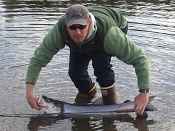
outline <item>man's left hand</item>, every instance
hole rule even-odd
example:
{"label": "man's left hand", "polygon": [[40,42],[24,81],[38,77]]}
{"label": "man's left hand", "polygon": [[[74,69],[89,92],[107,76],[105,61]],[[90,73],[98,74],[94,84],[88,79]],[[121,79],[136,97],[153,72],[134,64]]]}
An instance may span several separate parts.
{"label": "man's left hand", "polygon": [[135,97],[135,112],[139,115],[143,115],[145,109],[149,101],[149,93],[141,93]]}

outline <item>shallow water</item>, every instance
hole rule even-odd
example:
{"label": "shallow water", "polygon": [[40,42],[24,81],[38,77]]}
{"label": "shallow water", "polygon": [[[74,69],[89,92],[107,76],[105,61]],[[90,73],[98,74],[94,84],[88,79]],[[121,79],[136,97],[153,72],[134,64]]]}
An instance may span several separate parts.
{"label": "shallow water", "polygon": [[[175,96],[175,46],[174,42],[175,38],[175,2],[172,0],[124,0],[116,0],[110,1],[108,0],[99,2],[95,1],[81,1],[86,5],[104,5],[119,8],[128,15],[129,27],[128,36],[135,41],[137,45],[144,49],[146,54],[150,57],[151,62],[151,71],[152,77],[151,82],[152,94],[157,96],[157,99],[153,101],[154,105],[160,110],[150,113],[147,120],[141,120],[135,119],[135,114],[123,115],[107,118],[100,117],[80,118],[66,118],[60,117],[52,118],[32,117],[29,115],[25,117],[23,114],[34,114],[40,113],[29,108],[25,99],[25,77],[27,66],[35,48],[41,43],[43,37],[52,26],[64,12],[66,7],[74,3],[79,3],[81,0],[64,0],[60,1],[52,0],[0,0],[0,69],[0,94],[1,101],[0,106],[0,115],[5,114],[19,114],[18,117],[0,117],[0,130],[5,131],[79,131],[103,131],[128,131],[173,131],[175,127]],[[40,77],[36,86],[36,94],[43,94],[72,103],[77,91],[73,86],[67,73],[68,67],[69,49],[65,48],[56,55],[48,66],[42,70]],[[121,94],[121,101],[128,99],[133,99],[137,92],[137,84],[135,74],[133,68],[113,58],[113,64],[116,75],[116,84]],[[92,65],[89,68],[89,72],[94,80]]]}

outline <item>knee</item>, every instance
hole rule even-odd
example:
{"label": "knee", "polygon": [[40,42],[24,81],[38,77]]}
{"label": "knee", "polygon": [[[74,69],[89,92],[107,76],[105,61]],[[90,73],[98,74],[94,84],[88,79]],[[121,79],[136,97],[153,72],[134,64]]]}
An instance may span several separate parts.
{"label": "knee", "polygon": [[87,71],[85,70],[77,70],[79,69],[74,70],[70,69],[68,73],[71,79],[74,80],[78,80],[83,79],[81,80],[85,79],[89,79],[89,76]]}
{"label": "knee", "polygon": [[115,76],[113,71],[111,70],[112,71],[105,72],[99,75],[100,74],[96,75],[97,79],[97,81],[101,87],[102,86],[105,87],[111,85],[115,82]]}

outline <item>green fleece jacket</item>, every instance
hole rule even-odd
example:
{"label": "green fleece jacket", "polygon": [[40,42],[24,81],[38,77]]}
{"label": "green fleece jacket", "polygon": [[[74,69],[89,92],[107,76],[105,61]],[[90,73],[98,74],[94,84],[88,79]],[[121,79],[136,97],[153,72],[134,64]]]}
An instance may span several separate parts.
{"label": "green fleece jacket", "polygon": [[[127,22],[124,16],[121,15],[120,12],[116,11],[116,10],[104,7],[94,7],[89,9],[92,14],[94,15],[96,22],[97,28],[97,32],[92,41],[94,42],[98,38],[101,44],[101,46],[97,46],[96,48],[103,48],[100,50],[102,50],[106,53],[116,57],[126,63],[132,65],[135,69],[135,70],[137,77],[138,85],[139,89],[148,89],[149,87],[150,82],[149,63],[148,59],[145,55],[142,49],[138,48],[134,43],[134,42],[129,39],[127,35],[122,32],[121,28],[125,27]],[[68,35],[65,28],[64,16],[62,16],[59,20],[54,26],[48,33],[45,37],[41,45],[36,49],[28,67],[28,69],[26,79],[26,83],[28,83],[35,84],[37,80],[42,67],[46,66],[50,61],[55,54],[61,49],[65,47],[66,43],[69,42],[67,35],[68,37]],[[83,44],[86,45],[90,43],[86,42]]]}

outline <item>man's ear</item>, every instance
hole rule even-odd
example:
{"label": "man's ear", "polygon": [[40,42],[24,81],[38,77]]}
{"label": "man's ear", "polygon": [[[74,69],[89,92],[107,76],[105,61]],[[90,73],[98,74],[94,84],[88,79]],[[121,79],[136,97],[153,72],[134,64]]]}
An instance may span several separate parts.
{"label": "man's ear", "polygon": [[90,24],[91,22],[91,18],[89,14],[88,21]]}

